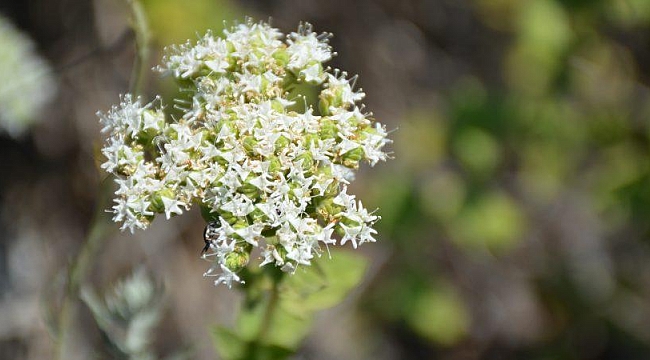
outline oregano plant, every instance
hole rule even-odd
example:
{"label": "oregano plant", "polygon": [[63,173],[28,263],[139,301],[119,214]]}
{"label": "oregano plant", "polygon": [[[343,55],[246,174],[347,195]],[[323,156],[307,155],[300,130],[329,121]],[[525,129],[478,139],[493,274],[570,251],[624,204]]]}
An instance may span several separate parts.
{"label": "oregano plant", "polygon": [[[328,42],[331,33],[314,33],[311,25],[304,23],[286,36],[268,23],[248,20],[224,31],[223,36],[207,33],[197,41],[167,48],[161,64],[154,70],[174,78],[185,98],[167,101],[158,96],[152,102],[129,94],[122,95],[120,103],[107,112],[98,112],[107,139],[102,150],[105,160],[100,167],[115,176],[117,187],[111,212],[122,230],[146,229],[159,213],[168,218],[182,214],[194,206],[199,207],[206,222],[202,258],[211,263],[204,276],[214,279],[214,284],[237,285],[246,295],[236,329],[214,331],[219,351],[223,358],[280,358],[293,352],[308,329],[312,313],[335,304],[362,278],[365,261],[349,253],[333,252],[333,247],[350,243],[353,248],[376,239],[373,224],[380,218],[347,190],[363,162],[373,165],[388,158],[383,146],[389,142],[385,128],[359,103],[365,96],[363,90],[354,88],[357,78],[324,65],[335,55]],[[316,94],[317,102],[310,102],[308,94]],[[171,117],[170,103],[177,112]]]}

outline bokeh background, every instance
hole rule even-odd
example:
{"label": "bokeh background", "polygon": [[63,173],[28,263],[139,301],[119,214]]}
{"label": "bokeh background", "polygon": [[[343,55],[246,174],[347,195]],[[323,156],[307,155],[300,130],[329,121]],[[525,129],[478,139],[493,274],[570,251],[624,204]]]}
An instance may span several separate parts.
{"label": "bokeh background", "polygon": [[[368,109],[393,132],[392,161],[362,170],[352,189],[371,209],[379,207],[379,242],[361,248],[371,265],[362,285],[340,305],[319,315],[312,333],[302,346],[297,359],[650,359],[650,7],[648,0],[292,0],[141,0],[151,31],[151,67],[158,63],[163,48],[248,16],[268,21],[285,32],[295,29],[299,21],[311,21],[316,30],[335,33],[331,43],[338,54],[329,65],[360,75]],[[238,294],[201,277],[208,264],[199,259],[204,224],[196,209],[170,221],[158,220],[146,231],[121,234],[100,209],[108,208],[112,180],[97,168],[102,139],[95,111],[108,109],[129,87],[135,53],[130,7],[122,0],[0,1],[0,14],[26,37],[51,71],[0,70],[0,96],[14,95],[11,103],[49,99],[38,111],[24,111],[36,122],[21,134],[7,130],[0,134],[0,359],[55,359],[60,352],[56,337],[62,313],[71,313],[68,358],[116,358],[115,337],[97,319],[102,310],[93,299],[109,294],[128,275],[146,285],[145,309],[155,310],[146,349],[157,358],[216,358],[209,331],[212,324],[229,324],[238,305]],[[71,267],[96,224],[103,223],[107,239],[92,252],[82,286],[86,299],[66,303]],[[146,95],[173,96],[169,81],[152,72],[146,74]],[[0,68],[14,44],[0,41]],[[22,93],[20,83],[50,79]]]}

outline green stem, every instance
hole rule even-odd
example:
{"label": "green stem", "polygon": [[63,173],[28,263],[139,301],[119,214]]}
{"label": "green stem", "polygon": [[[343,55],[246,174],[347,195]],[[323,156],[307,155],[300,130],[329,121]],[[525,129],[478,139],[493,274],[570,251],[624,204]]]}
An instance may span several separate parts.
{"label": "green stem", "polygon": [[136,0],[125,0],[131,11],[131,25],[135,34],[136,56],[133,67],[130,88],[131,93],[137,95],[142,94],[144,86],[145,73],[148,68],[149,50],[149,45],[151,36],[144,8],[140,2]]}
{"label": "green stem", "polygon": [[81,284],[85,281],[88,271],[92,267],[92,263],[111,227],[105,220],[104,210],[107,205],[110,192],[110,188],[105,180],[100,187],[100,194],[97,201],[95,212],[91,221],[88,234],[85,243],[76,258],[71,264],[69,268],[67,284],[63,302],[60,313],[58,331],[59,340],[57,353],[59,359],[71,359],[80,358],[80,356],[75,354],[75,349],[71,348],[71,343],[72,331],[76,324],[78,315],[77,309],[79,304],[78,294]]}
{"label": "green stem", "polygon": [[279,297],[279,287],[277,282],[274,282],[272,287],[270,291],[268,303],[259,329],[256,338],[258,343],[263,342],[269,329],[278,303]]}
{"label": "green stem", "polygon": [[259,356],[258,350],[265,344],[266,337],[271,327],[272,322],[279,303],[279,284],[281,280],[281,277],[277,278],[274,278],[272,287],[269,291],[266,307],[255,338],[249,342],[245,353],[241,360],[257,359]]}
{"label": "green stem", "polygon": [[[70,266],[67,286],[58,319],[58,334],[57,354],[59,359],[73,359],[80,358],[84,354],[76,354],[71,342],[72,332],[77,322],[79,303],[79,291],[93,265],[93,261],[112,227],[106,220],[105,210],[109,204],[112,196],[112,181],[103,181],[100,187],[94,215],[90,225],[86,240],[77,256]],[[137,0],[125,0],[131,11],[131,25],[135,34],[136,48],[136,54],[130,87],[130,93],[137,95],[142,93],[149,54],[149,43],[150,35],[144,9]]]}

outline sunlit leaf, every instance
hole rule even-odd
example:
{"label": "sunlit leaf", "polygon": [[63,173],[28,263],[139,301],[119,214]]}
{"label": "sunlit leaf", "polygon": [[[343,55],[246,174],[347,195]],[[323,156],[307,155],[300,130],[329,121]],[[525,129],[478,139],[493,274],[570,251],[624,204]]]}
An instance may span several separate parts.
{"label": "sunlit leaf", "polygon": [[213,330],[212,334],[216,344],[216,349],[223,360],[268,360],[285,359],[293,352],[278,346],[243,341],[237,334],[232,331],[225,328],[220,327]]}
{"label": "sunlit leaf", "polygon": [[236,334],[231,330],[221,327],[217,327],[212,332],[212,337],[215,343],[215,347],[220,356],[225,360],[243,359],[246,348],[246,343]]}
{"label": "sunlit leaf", "polygon": [[293,276],[287,278],[281,289],[283,305],[291,312],[300,315],[334,306],[341,301],[356,286],[360,283],[368,265],[367,260],[361,255],[347,251],[331,250],[331,258],[324,256],[316,261],[312,266],[299,268]]}

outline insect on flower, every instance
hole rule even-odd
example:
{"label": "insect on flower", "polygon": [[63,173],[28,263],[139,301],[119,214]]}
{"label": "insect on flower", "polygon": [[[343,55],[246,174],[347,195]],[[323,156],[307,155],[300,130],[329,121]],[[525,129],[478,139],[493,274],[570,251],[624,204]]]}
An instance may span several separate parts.
{"label": "insect on flower", "polygon": [[202,255],[207,251],[209,250],[212,242],[212,237],[216,234],[213,234],[214,230],[217,228],[221,227],[221,223],[218,219],[213,221],[209,222],[206,226],[203,234],[205,245],[201,252],[201,256]]}

